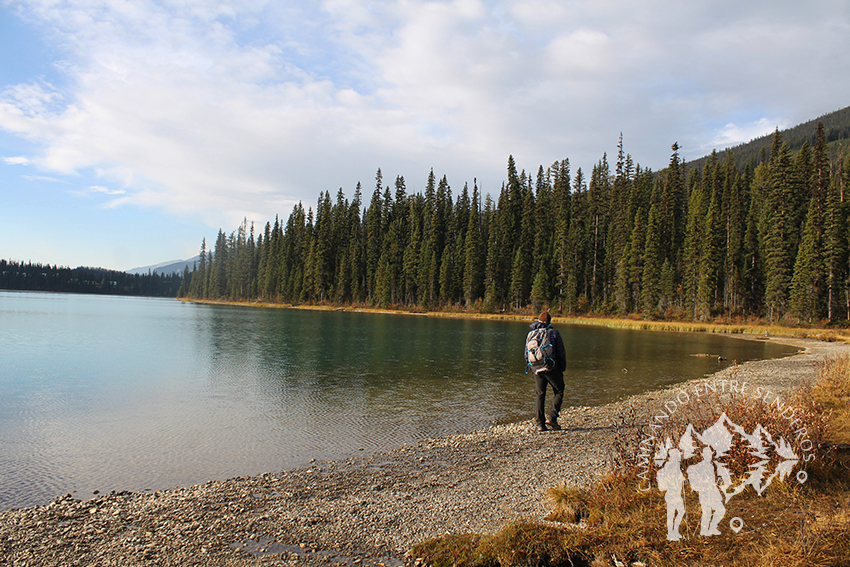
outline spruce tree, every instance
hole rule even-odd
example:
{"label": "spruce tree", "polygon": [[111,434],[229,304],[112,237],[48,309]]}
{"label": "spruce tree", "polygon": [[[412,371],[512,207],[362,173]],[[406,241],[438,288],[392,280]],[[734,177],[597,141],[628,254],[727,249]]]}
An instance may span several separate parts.
{"label": "spruce tree", "polygon": [[432,306],[439,298],[438,291],[439,255],[438,246],[440,238],[439,231],[440,220],[439,215],[439,204],[436,187],[436,178],[432,169],[427,180],[422,222],[422,234],[419,258],[419,268],[418,287],[420,291],[420,300],[423,306],[427,308]]}
{"label": "spruce tree", "polygon": [[407,304],[412,305],[421,303],[420,275],[420,253],[423,247],[422,228],[422,216],[421,212],[422,206],[420,198],[411,198],[409,202],[410,239],[404,251],[403,264],[404,297]]}
{"label": "spruce tree", "polygon": [[742,194],[740,180],[730,151],[726,153],[723,193],[723,220],[725,224],[725,241],[723,292],[723,306],[727,313],[731,312],[736,313],[740,312],[743,307],[743,298],[744,294],[742,269],[745,231],[746,231],[746,213],[745,200]]}
{"label": "spruce tree", "polygon": [[207,263],[206,252],[206,245],[205,238],[203,238],[199,254],[199,258],[196,270],[193,271],[191,284],[190,285],[190,296],[196,298],[204,298],[205,296],[206,267]]}
{"label": "spruce tree", "polygon": [[514,241],[510,240],[513,229],[513,220],[506,186],[503,185],[497,205],[491,209],[492,213],[484,218],[492,217],[489,227],[489,233],[485,274],[485,309],[490,310],[504,308],[505,299],[508,298],[512,263],[514,256]]}
{"label": "spruce tree", "polygon": [[847,259],[848,245],[847,234],[843,229],[846,222],[846,215],[840,199],[837,183],[833,180],[828,184],[824,216],[823,237],[823,257],[826,292],[826,314],[828,321],[832,323],[838,319],[841,282],[845,280],[847,269]]}
{"label": "spruce tree", "polygon": [[[683,255],[683,272],[684,306],[691,317],[698,317],[698,295],[700,282],[702,278],[702,264],[703,242],[707,212],[707,205],[705,192],[706,188],[699,178],[693,177],[691,185],[691,192],[688,210],[688,219],[685,228]],[[706,165],[702,176],[708,176],[708,163]]]}
{"label": "spruce tree", "polygon": [[769,168],[769,183],[765,214],[765,236],[763,240],[766,282],[765,287],[765,302],[770,320],[777,320],[783,316],[788,306],[788,296],[793,267],[795,238],[793,222],[793,212],[790,206],[793,201],[792,191],[794,187],[789,152],[786,144],[782,143],[775,157],[771,157]]}
{"label": "spruce tree", "polygon": [[698,298],[698,308],[699,318],[708,319],[715,304],[717,297],[718,282],[721,265],[722,249],[723,245],[720,203],[718,201],[718,193],[714,191],[709,204],[707,217],[703,229],[701,262]]}
{"label": "spruce tree", "polygon": [[643,258],[646,239],[646,223],[643,208],[639,206],[636,211],[626,260],[628,281],[626,302],[628,311],[639,311],[641,306],[642,286],[643,269],[644,265]]}
{"label": "spruce tree", "polygon": [[211,265],[211,297],[215,299],[225,298],[227,281],[226,277],[227,259],[227,250],[226,237],[223,231],[219,230],[215,245],[214,259]]}
{"label": "spruce tree", "polygon": [[470,306],[478,299],[482,297],[483,291],[484,262],[482,256],[482,250],[480,200],[476,181],[473,188],[473,194],[467,226],[467,236],[465,242],[465,250],[464,297],[466,305]]}
{"label": "spruce tree", "polygon": [[512,266],[511,277],[510,298],[515,308],[521,308],[526,305],[530,293],[531,281],[532,276],[535,228],[534,218],[536,209],[534,195],[529,190],[526,194],[519,236],[519,243],[516,249]]}
{"label": "spruce tree", "polygon": [[324,192],[320,197],[317,206],[317,211],[315,225],[314,248],[314,288],[312,292],[317,301],[325,301],[331,294],[331,288],[335,272],[334,260],[333,219],[332,203],[329,192]]}
{"label": "spruce tree", "polygon": [[646,238],[643,255],[644,265],[641,280],[641,303],[644,314],[648,316],[655,315],[658,311],[658,306],[661,293],[661,285],[662,267],[665,260],[662,255],[664,250],[661,243],[662,231],[658,217],[656,205],[653,204],[649,212],[647,224]]}
{"label": "spruce tree", "polygon": [[362,187],[358,181],[349,209],[349,255],[351,264],[350,273],[350,299],[357,304],[365,301],[367,291],[366,282],[366,260],[364,230],[361,213],[362,199]]}
{"label": "spruce tree", "polygon": [[811,322],[818,314],[818,306],[822,293],[823,264],[821,254],[821,238],[822,228],[819,224],[818,206],[817,197],[813,196],[808,210],[803,238],[797,255],[791,282],[790,303],[791,310],[804,320]]}
{"label": "spruce tree", "polygon": [[569,312],[581,310],[579,303],[586,304],[588,300],[587,280],[585,270],[587,263],[588,249],[587,228],[588,224],[587,213],[588,208],[587,189],[582,169],[580,167],[576,172],[573,182],[573,191],[571,197],[570,225],[565,248],[567,283],[567,290],[563,300]]}
{"label": "spruce tree", "polygon": [[369,207],[366,212],[366,292],[370,301],[375,301],[375,278],[382,250],[383,240],[384,201],[382,197],[382,175],[379,168],[376,175],[376,186],[373,192]]}
{"label": "spruce tree", "polygon": [[567,246],[570,222],[571,202],[571,192],[570,188],[571,180],[569,160],[565,159],[560,162],[555,162],[550,166],[551,176],[553,180],[553,208],[555,217],[554,232],[554,257],[556,276],[556,293],[559,300],[564,297],[568,275],[568,257]]}
{"label": "spruce tree", "polygon": [[530,298],[535,311],[542,310],[543,306],[549,304],[554,294],[553,279],[556,225],[554,196],[550,178],[540,165],[538,172],[536,190],[536,209],[534,217],[534,245],[532,274]]}
{"label": "spruce tree", "polygon": [[627,313],[630,308],[629,292],[628,257],[634,210],[631,209],[632,179],[633,171],[630,157],[626,155],[623,146],[623,135],[620,133],[616,166],[611,195],[611,225],[609,229],[609,250],[606,256],[613,272],[611,277],[614,295],[614,300],[617,310],[622,313]]}

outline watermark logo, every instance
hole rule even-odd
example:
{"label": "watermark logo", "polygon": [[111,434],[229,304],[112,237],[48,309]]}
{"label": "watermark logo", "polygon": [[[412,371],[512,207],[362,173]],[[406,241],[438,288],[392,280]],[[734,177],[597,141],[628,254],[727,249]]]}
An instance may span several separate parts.
{"label": "watermark logo", "polygon": [[[757,388],[749,399],[739,395],[746,390],[746,382],[741,385],[734,381],[718,380],[695,385],[692,390],[680,390],[666,403],[647,428],[648,434],[641,440],[638,464],[641,491],[652,490],[653,479],[659,491],[664,494],[667,516],[667,540],[674,541],[682,540],[681,523],[688,513],[693,514],[696,510],[686,510],[685,492],[688,488],[698,496],[700,537],[721,535],[728,504],[731,500],[749,488],[761,496],[775,480],[784,481],[792,477],[799,484],[805,483],[808,476],[803,464],[814,459],[813,444],[807,437],[807,429],[796,415],[797,410],[769,391]],[[740,403],[756,402],[767,405],[760,410],[773,415],[771,423],[781,425],[789,439],[781,435],[774,435],[759,422],[750,432],[730,419],[724,410],[714,423],[700,430],[690,422],[683,428],[671,430],[674,414],[687,415],[686,409],[695,401],[702,401],[707,394],[726,393],[732,385]],[[737,535],[747,523],[736,515],[728,520],[728,528]],[[692,497],[692,507],[697,504]]]}

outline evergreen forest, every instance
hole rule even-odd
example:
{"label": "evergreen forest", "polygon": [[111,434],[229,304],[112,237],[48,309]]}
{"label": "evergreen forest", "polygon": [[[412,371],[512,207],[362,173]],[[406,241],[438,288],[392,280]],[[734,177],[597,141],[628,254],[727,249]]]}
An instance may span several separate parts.
{"label": "evergreen forest", "polygon": [[191,298],[385,307],[420,310],[535,311],[547,306],[559,314],[631,315],[702,320],[764,318],[772,321],[841,323],[850,319],[850,217],[844,191],[850,181],[850,156],[844,159],[830,151],[822,122],[813,138],[792,151],[777,128],[767,151],[752,155],[742,167],[730,153],[712,153],[695,168],[684,162],[675,143],[667,167],[657,173],[636,164],[624,150],[621,136],[613,168],[605,154],[588,173],[579,168],[572,172],[568,158],[526,174],[509,156],[506,179],[498,196],[481,195],[476,182],[453,190],[445,176],[428,175],[424,193],[408,193],[403,176],[386,183],[378,169],[371,196],[366,197],[359,182],[350,199],[342,192],[320,192],[315,208],[296,204],[287,220],[277,218],[259,231],[245,221],[229,235],[220,230],[214,243],[201,242],[200,260],[193,271],[185,270],[179,295]]}
{"label": "evergreen forest", "polygon": [[86,267],[73,268],[11,261],[0,260],[0,289],[22,291],[39,291],[123,295],[163,297],[176,297],[183,279],[178,274],[161,275],[157,273],[136,275],[118,271]]}

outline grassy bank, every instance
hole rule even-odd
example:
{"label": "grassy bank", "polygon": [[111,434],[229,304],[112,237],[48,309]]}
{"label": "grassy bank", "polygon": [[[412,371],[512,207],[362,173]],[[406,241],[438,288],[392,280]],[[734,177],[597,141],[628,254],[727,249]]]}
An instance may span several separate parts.
{"label": "grassy bank", "polygon": [[[725,334],[759,336],[777,336],[850,342],[850,330],[839,328],[832,328],[813,326],[784,326],[758,320],[750,320],[742,322],[700,322],[677,320],[651,320],[634,317],[564,316],[553,314],[555,324],[584,325],[600,326],[617,329],[627,329]],[[358,306],[316,305],[302,305],[262,302],[242,302],[222,300],[193,300],[183,299],[183,301],[204,304],[329,311],[340,311],[365,313],[409,315],[436,317],[474,319],[529,321],[538,315],[530,311],[520,312],[490,313],[457,309],[429,311],[405,309],[389,309]]]}
{"label": "grassy bank", "polygon": [[[641,492],[641,465],[634,443],[624,439],[617,446],[620,453],[619,466],[598,483],[587,488],[556,486],[547,491],[551,512],[546,522],[528,521],[511,522],[495,535],[470,534],[441,537],[420,543],[409,554],[425,565],[471,567],[566,565],[606,566],[613,565],[678,566],[682,565],[789,566],[850,566],[850,431],[850,356],[827,361],[820,367],[815,384],[801,386],[789,400],[816,449],[817,458],[795,470],[805,470],[807,481],[792,473],[780,482],[778,478],[759,495],[750,487],[728,502],[720,536],[699,536],[700,506],[695,492],[685,488],[686,515],[681,527],[682,541],[667,541],[667,511],[664,495],[656,488]],[[679,424],[668,424],[664,436],[689,421],[699,432],[716,420],[720,411],[750,432],[760,423],[777,438],[792,439],[799,427],[766,404],[727,399],[708,413],[681,415]],[[733,474],[745,475],[758,460],[741,447],[733,447]],[[729,521],[740,517],[743,528],[732,534]]]}

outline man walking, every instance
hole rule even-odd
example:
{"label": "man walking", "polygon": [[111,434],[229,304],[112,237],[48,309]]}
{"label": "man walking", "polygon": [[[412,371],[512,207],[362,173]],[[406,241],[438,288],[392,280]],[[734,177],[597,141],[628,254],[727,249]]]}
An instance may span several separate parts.
{"label": "man walking", "polygon": [[[566,368],[566,358],[563,340],[559,332],[551,327],[551,314],[547,311],[543,311],[536,321],[530,325],[532,332],[539,329],[545,329],[549,337],[543,337],[543,341],[548,340],[551,345],[551,356],[546,357],[545,366],[534,367],[531,362],[527,344],[525,358],[535,373],[536,395],[536,423],[539,431],[547,431],[547,429],[560,430],[561,428],[557,420],[561,408],[565,386],[564,385],[563,373]],[[552,408],[547,417],[545,412],[546,406],[545,402],[547,385],[551,385],[553,392]]]}

